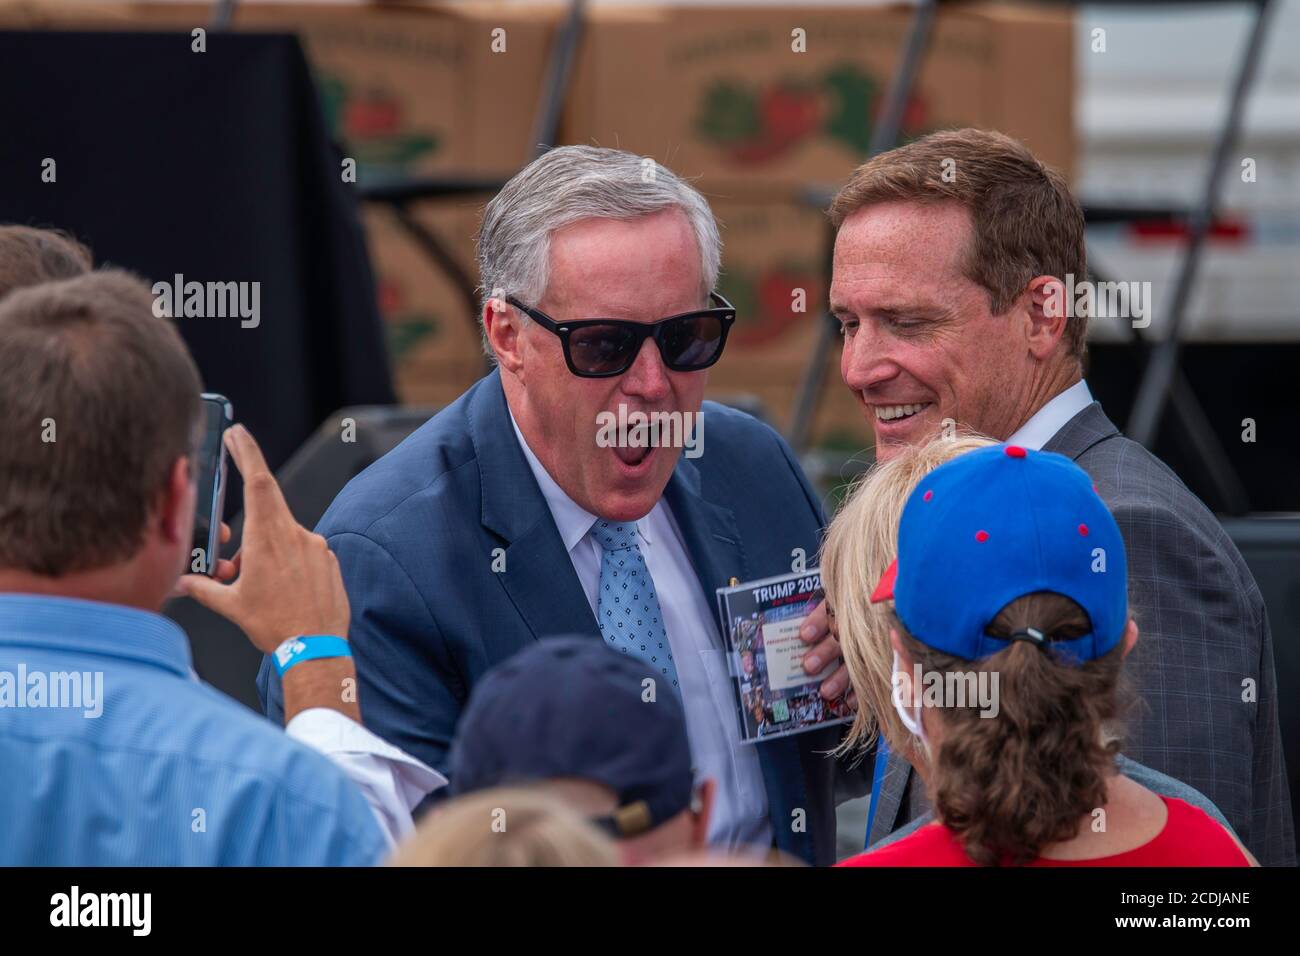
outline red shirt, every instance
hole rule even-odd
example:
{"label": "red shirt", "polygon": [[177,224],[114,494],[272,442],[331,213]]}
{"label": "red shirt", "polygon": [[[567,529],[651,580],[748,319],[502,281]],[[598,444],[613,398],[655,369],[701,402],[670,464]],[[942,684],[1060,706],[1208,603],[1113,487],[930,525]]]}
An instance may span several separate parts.
{"label": "red shirt", "polygon": [[[1034,859],[1027,866],[1044,867],[1099,866],[1107,867],[1210,866],[1238,867],[1251,865],[1227,830],[1201,810],[1176,798],[1162,797],[1168,812],[1167,820],[1161,831],[1148,842],[1131,850],[1109,856],[1078,860]],[[866,852],[840,862],[838,866],[859,867],[888,866],[975,866],[952,831],[937,822],[920,828],[914,833],[878,850]]]}

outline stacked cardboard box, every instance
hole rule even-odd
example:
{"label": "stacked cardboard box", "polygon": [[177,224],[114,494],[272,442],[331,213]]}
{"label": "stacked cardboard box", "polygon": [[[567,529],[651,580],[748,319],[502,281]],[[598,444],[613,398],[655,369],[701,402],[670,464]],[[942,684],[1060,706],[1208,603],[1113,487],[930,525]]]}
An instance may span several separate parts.
{"label": "stacked cardboard box", "polygon": [[[568,97],[562,141],[620,147],[659,160],[691,180],[708,196],[724,227],[723,291],[740,310],[728,352],[711,373],[711,394],[749,393],[760,397],[777,426],[787,427],[826,299],[827,228],[821,210],[800,200],[811,187],[835,188],[864,159],[874,119],[898,61],[912,14],[906,7],[781,7],[591,7]],[[509,176],[531,156],[529,138],[561,7],[497,3],[443,4],[418,0],[319,5],[259,1],[236,6],[235,29],[287,29],[299,34],[316,73],[326,116],[363,182],[391,176],[448,173]],[[975,2],[941,9],[902,124],[905,139],[943,128],[969,125],[1002,130],[1025,140],[1039,156],[1069,173],[1073,161],[1072,22],[1068,12]],[[435,404],[451,400],[482,372],[483,360],[475,320],[454,284],[429,262],[388,209],[367,209],[365,221],[400,392],[406,401]],[[0,23],[191,29],[209,21],[211,8],[170,3],[79,4],[76,0],[0,0]],[[472,239],[483,198],[421,205],[417,213],[477,282]],[[870,438],[858,407],[839,379],[837,348],[825,369],[829,381],[813,429],[817,439],[866,444]]]}
{"label": "stacked cardboard box", "polygon": [[[556,17],[551,12],[486,3],[451,9],[436,4],[393,4],[317,8],[274,4],[245,4],[238,8],[235,25],[241,29],[291,29],[299,34],[315,72],[328,122],[346,152],[357,160],[359,182],[442,174],[508,178],[531,157],[529,136]],[[449,403],[483,373],[485,365],[476,317],[461,288],[423,252],[418,241],[386,206],[371,204],[363,215],[400,398],[410,404],[435,405]],[[480,207],[490,196],[421,201],[410,206],[413,216],[442,242],[465,274],[477,284],[474,239]]]}
{"label": "stacked cardboard box", "polygon": [[[723,290],[740,310],[735,337],[710,379],[714,392],[746,391],[760,396],[781,428],[787,425],[826,299],[827,227],[820,209],[803,201],[811,187],[836,188],[865,157],[875,117],[899,59],[912,14],[909,8],[803,7],[785,6],[597,10],[586,35],[569,113],[568,141],[619,147],[658,159],[705,191],[724,225]],[[1073,158],[1071,19],[1067,13],[993,4],[971,4],[940,10],[920,75],[903,113],[903,139],[944,128],[971,126],[1001,130],[1024,140],[1041,158],[1069,172]],[[866,444],[870,437],[858,406],[840,382],[836,347],[825,371],[829,380],[813,430],[819,440]]]}

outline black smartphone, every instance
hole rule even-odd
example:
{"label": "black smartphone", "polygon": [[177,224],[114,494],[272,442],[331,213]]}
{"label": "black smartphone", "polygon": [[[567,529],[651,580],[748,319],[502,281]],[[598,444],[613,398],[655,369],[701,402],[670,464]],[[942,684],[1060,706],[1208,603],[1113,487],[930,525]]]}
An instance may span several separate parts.
{"label": "black smartphone", "polygon": [[197,456],[197,492],[192,551],[191,571],[211,575],[215,572],[220,546],[219,536],[227,481],[226,450],[223,439],[224,432],[233,422],[233,410],[229,401],[222,395],[204,392],[201,396],[201,419],[202,435]]}

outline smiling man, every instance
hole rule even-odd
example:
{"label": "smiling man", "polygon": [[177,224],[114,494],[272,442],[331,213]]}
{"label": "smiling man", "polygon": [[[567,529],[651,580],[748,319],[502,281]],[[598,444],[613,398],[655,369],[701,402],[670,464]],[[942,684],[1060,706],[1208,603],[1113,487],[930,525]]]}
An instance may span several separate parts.
{"label": "smiling man", "polygon": [[[1267,613],[1252,574],[1217,520],[1166,466],[1139,445],[1123,437],[1094,401],[1082,376],[1087,316],[1062,314],[1060,290],[1086,278],[1083,212],[1060,175],[1039,163],[1022,144],[999,134],[969,129],[936,133],[874,158],[856,170],[829,209],[836,235],[830,303],[845,336],[840,370],[875,432],[877,458],[884,460],[955,425],[1019,446],[1064,453],[1089,472],[1125,536],[1134,612],[1145,637],[1130,661],[1140,699],[1124,733],[1126,755],[1201,790],[1220,808],[1249,849],[1265,864],[1294,864],[1295,846],[1277,714],[1277,690]],[[928,808],[907,764],[890,757],[868,842],[874,842]],[[818,649],[839,651],[832,638]]]}
{"label": "smiling man", "polygon": [[[634,658],[645,671],[646,707],[668,695],[680,695],[697,776],[717,783],[708,841],[728,849],[777,847],[813,863],[834,862],[834,762],[823,755],[838,743],[839,727],[755,745],[740,745],[735,698],[715,611],[717,586],[789,572],[794,548],[815,554],[824,519],[819,502],[783,441],[766,424],[703,398],[709,367],[720,358],[734,312],[713,290],[721,258],[717,226],[704,198],[661,165],[649,170],[643,157],[605,148],[565,147],[550,151],[517,174],[485,209],[479,240],[485,340],[499,367],[344,488],[318,527],[338,556],[353,612],[349,630],[370,729],[445,772],[450,744],[472,690],[489,669],[546,636],[582,635]],[[601,423],[611,414],[629,421],[634,414],[701,417],[704,455],[687,459],[679,447],[603,441]],[[280,696],[273,669],[264,664],[259,681],[270,714],[278,715]],[[843,799],[866,788],[860,773],[838,791]],[[644,742],[628,733],[629,760]]]}

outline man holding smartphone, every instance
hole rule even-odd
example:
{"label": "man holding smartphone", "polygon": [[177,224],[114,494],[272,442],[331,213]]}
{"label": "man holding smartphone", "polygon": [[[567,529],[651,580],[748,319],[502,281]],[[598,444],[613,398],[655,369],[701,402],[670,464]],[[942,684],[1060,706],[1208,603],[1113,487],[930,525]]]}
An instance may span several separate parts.
{"label": "man holding smartphone", "polygon": [[[0,865],[370,865],[386,855],[388,843],[368,802],[337,766],[205,685],[193,674],[187,638],[157,611],[190,563],[196,497],[194,457],[200,386],[196,368],[171,321],[154,317],[149,287],[126,273],[105,271],[17,290],[0,301],[0,442],[7,460],[0,472],[0,763],[20,785],[0,789],[0,811],[10,838],[0,844]],[[185,590],[235,620],[264,651],[295,638],[306,650],[287,650],[283,677],[298,712],[321,706],[358,715],[355,699],[344,700],[351,664],[345,643],[349,612],[337,565],[323,541],[295,524],[251,436],[237,426],[226,440],[245,476],[247,521],[240,558],[217,565],[218,576],[242,575],[233,587],[205,578],[186,578]],[[333,638],[332,649],[310,653],[319,636]]]}

